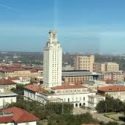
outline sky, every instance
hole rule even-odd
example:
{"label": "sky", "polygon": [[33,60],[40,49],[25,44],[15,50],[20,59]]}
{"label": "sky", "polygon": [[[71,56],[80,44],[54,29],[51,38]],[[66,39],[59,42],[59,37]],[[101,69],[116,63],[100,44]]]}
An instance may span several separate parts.
{"label": "sky", "polygon": [[38,52],[42,52],[45,45],[48,39],[48,34],[49,30],[56,30],[57,34],[58,34],[58,38],[63,48],[63,52],[80,53],[89,53],[112,54],[121,54],[125,53],[125,48],[124,50],[125,44],[125,0],[0,0],[0,51],[23,51]]}

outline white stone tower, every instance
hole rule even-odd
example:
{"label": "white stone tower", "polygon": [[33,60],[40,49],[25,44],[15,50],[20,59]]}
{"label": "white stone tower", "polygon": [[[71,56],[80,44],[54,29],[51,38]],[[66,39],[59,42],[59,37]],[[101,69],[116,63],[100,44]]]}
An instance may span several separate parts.
{"label": "white stone tower", "polygon": [[62,49],[60,43],[58,41],[56,34],[56,32],[52,31],[50,31],[49,34],[49,39],[44,49],[43,60],[43,83],[45,87],[49,87],[60,86],[62,83]]}

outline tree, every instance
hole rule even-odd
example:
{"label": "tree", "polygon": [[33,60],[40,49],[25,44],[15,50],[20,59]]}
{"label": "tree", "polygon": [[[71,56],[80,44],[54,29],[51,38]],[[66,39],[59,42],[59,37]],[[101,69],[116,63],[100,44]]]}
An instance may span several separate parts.
{"label": "tree", "polygon": [[23,95],[24,93],[24,85],[20,84],[18,84],[17,83],[16,88],[12,88],[12,91],[20,95]]}
{"label": "tree", "polygon": [[111,97],[106,97],[106,100],[101,101],[97,104],[96,109],[97,111],[101,113],[108,112],[118,112],[125,111],[125,104],[121,101],[119,99],[115,99]]}
{"label": "tree", "polygon": [[53,102],[55,103],[52,102],[51,103],[47,103],[45,106],[46,109],[57,114],[71,114],[73,109],[73,105],[68,103],[57,103]]}

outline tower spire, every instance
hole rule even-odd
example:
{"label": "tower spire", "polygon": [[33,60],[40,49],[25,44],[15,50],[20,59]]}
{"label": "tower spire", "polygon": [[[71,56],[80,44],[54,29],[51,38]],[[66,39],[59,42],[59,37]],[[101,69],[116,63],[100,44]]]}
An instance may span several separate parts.
{"label": "tower spire", "polygon": [[49,41],[50,43],[54,43],[57,42],[57,36],[56,31],[51,31],[50,29],[49,34]]}

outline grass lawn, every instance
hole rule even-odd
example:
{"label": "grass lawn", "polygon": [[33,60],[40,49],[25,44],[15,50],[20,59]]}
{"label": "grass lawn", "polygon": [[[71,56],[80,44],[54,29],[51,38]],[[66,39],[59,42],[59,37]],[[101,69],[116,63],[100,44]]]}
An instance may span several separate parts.
{"label": "grass lawn", "polygon": [[110,113],[105,113],[104,116],[105,116],[112,119],[116,121],[119,121],[119,117],[125,116],[123,115],[125,114],[121,112],[121,113],[112,112]]}

